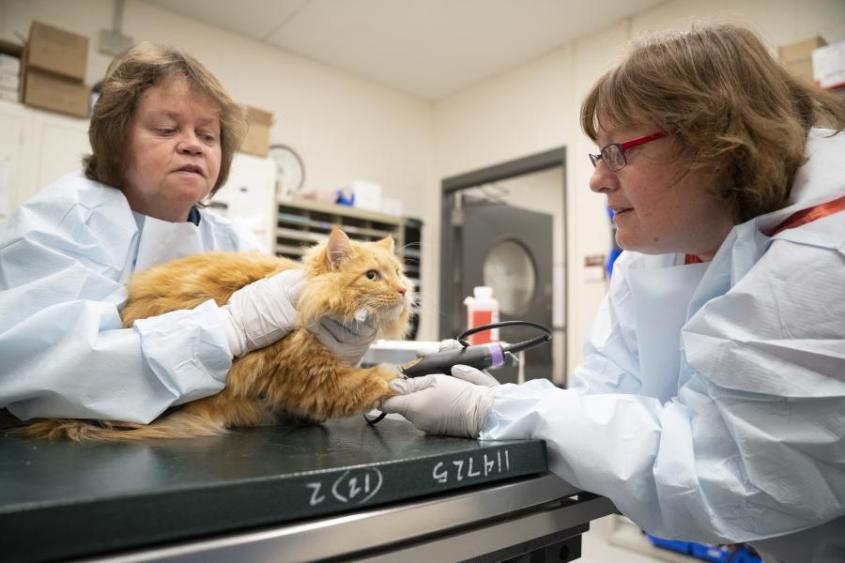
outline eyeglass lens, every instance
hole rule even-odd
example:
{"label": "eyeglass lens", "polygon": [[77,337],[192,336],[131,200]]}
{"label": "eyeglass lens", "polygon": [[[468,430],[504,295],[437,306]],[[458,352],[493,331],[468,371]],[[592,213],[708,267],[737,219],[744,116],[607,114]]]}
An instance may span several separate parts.
{"label": "eyeglass lens", "polygon": [[618,144],[612,144],[605,147],[601,152],[601,157],[605,164],[610,170],[615,171],[621,169],[626,164],[623,152],[621,148]]}

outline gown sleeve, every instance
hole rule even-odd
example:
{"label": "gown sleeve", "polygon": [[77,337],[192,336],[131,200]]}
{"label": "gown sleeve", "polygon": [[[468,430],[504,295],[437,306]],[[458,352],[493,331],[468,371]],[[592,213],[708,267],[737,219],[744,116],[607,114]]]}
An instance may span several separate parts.
{"label": "gown sleeve", "polygon": [[126,299],[125,285],[137,247],[137,226],[121,194],[114,195],[109,187],[76,192],[64,185],[65,192],[54,191],[19,208],[0,229],[0,407],[6,407],[19,418],[54,417],[105,419],[148,423],[169,407],[221,391],[232,360],[226,338],[222,311],[211,301],[190,310],[182,310],[137,322],[133,328],[122,329],[119,311]]}
{"label": "gown sleeve", "polygon": [[547,441],[551,470],[580,488],[609,497],[624,514],[650,533],[665,537],[717,543],[747,542],[791,533],[817,526],[845,514],[845,290],[845,212],[777,238],[751,271],[725,294],[709,301],[685,324],[681,336],[686,358],[681,367],[679,395],[664,403],[643,395],[609,392],[590,394],[556,388],[545,379],[497,388],[493,407],[482,428],[481,439],[537,438]]}

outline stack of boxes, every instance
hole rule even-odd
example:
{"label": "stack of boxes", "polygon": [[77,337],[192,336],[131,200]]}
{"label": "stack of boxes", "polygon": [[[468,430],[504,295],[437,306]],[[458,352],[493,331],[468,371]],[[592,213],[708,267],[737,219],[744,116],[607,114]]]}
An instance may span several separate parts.
{"label": "stack of boxes", "polygon": [[27,105],[80,117],[87,117],[89,108],[89,89],[84,83],[88,54],[88,37],[86,37],[35,21],[31,25],[29,40],[24,51],[24,58],[22,101]]}
{"label": "stack of boxes", "polygon": [[841,41],[827,46],[814,49],[812,55],[815,82],[821,87],[827,89],[845,92],[845,41]]}
{"label": "stack of boxes", "polygon": [[20,84],[20,59],[11,55],[0,53],[0,99],[14,102],[18,102],[18,95]]}
{"label": "stack of boxes", "polygon": [[15,102],[19,101],[21,57],[21,47],[12,43],[0,40],[0,100]]}
{"label": "stack of boxes", "polygon": [[269,153],[270,141],[270,130],[272,125],[273,117],[272,113],[261,109],[249,106],[244,106],[244,113],[248,126],[248,131],[238,151],[245,153],[261,157],[267,157]]}
{"label": "stack of boxes", "polygon": [[808,82],[812,82],[825,89],[845,91],[845,41],[829,45],[821,36],[815,36],[804,40],[779,47],[779,59],[783,66],[794,75]]}

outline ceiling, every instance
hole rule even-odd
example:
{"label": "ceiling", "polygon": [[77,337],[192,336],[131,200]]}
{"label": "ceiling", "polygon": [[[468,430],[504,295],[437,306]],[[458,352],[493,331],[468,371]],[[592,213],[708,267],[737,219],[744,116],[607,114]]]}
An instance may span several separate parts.
{"label": "ceiling", "polygon": [[664,0],[236,0],[145,0],[161,7],[407,92],[432,100],[440,99],[481,80],[529,61],[575,38],[590,34],[658,4]]}

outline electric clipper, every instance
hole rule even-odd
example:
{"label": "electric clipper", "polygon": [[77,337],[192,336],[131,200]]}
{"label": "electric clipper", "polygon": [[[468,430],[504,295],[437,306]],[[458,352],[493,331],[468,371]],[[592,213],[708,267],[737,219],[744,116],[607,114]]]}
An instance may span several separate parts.
{"label": "electric clipper", "polygon": [[466,365],[481,370],[501,367],[513,361],[513,355],[500,343],[490,343],[478,345],[472,345],[456,350],[450,350],[428,354],[400,366],[400,370],[406,377],[416,377],[436,373],[449,373],[454,365]]}
{"label": "electric clipper", "polygon": [[[407,377],[418,377],[430,374],[450,374],[454,365],[466,365],[481,370],[501,367],[514,361],[514,353],[532,348],[551,340],[551,330],[541,325],[527,321],[507,321],[475,327],[464,332],[456,339],[464,346],[459,349],[436,352],[414,359],[398,368]],[[496,342],[475,345],[471,345],[464,339],[475,333],[495,328],[514,325],[529,326],[540,330],[543,334],[528,340],[511,344]],[[374,425],[386,417],[383,412],[372,418],[364,413],[364,417],[368,424]]]}
{"label": "electric clipper", "polygon": [[[400,366],[400,370],[406,377],[416,377],[436,373],[451,373],[451,368],[456,365],[466,365],[480,370],[498,368],[515,362],[513,354],[535,347],[551,340],[551,333],[546,327],[527,321],[507,321],[475,327],[464,332],[457,339],[464,347],[456,350],[447,350],[429,354]],[[474,345],[469,345],[466,339],[470,335],[490,329],[514,325],[523,326],[529,326],[541,330],[544,334],[528,340],[511,344],[496,342]]]}

